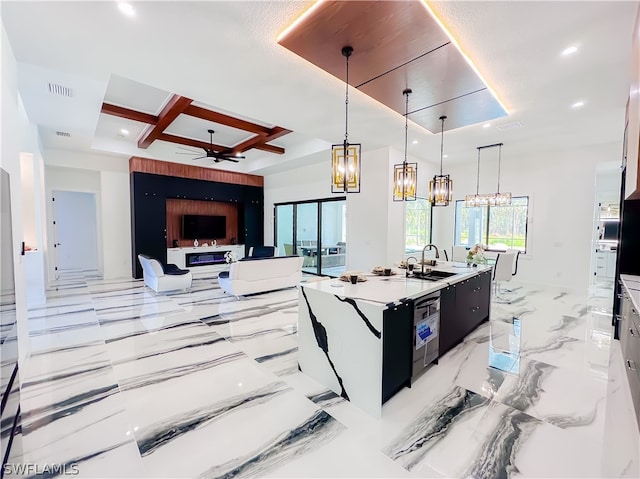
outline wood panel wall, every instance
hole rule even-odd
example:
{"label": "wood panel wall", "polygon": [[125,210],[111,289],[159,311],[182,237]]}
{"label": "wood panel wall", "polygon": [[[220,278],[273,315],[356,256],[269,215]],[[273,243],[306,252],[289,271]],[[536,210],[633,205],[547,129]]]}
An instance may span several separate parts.
{"label": "wood panel wall", "polygon": [[[211,215],[226,216],[226,237],[223,239],[217,239],[218,244],[230,244],[232,238],[237,237],[238,233],[238,205],[212,201],[206,201],[182,199],[176,199],[166,198],[166,205],[167,247],[173,247],[173,239],[177,239],[180,247],[184,247],[193,246],[193,240],[182,239],[181,234],[181,221],[182,215],[188,214],[201,215]],[[212,238],[198,238],[199,244],[207,243],[211,244]]]}
{"label": "wood panel wall", "polygon": [[262,187],[264,186],[264,177],[257,175],[253,175],[188,165],[138,157],[130,157],[129,164],[130,173],[137,172],[148,173],[167,176],[187,178],[193,179]]}

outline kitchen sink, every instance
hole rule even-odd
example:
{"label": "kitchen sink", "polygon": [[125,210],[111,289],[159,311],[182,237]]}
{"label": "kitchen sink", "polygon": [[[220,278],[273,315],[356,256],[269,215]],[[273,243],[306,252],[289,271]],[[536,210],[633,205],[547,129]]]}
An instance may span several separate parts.
{"label": "kitchen sink", "polygon": [[438,271],[433,270],[428,272],[422,273],[419,271],[414,270],[413,276],[417,278],[432,281],[436,281],[456,275],[457,273]]}

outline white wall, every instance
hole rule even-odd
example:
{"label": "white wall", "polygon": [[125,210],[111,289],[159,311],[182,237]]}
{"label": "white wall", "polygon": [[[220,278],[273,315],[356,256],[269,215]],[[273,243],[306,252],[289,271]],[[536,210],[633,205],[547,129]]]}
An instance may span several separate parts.
{"label": "white wall", "polygon": [[1,63],[0,74],[0,97],[2,101],[2,107],[0,117],[0,166],[9,173],[10,177],[13,240],[12,247],[14,254],[14,274],[16,293],[16,318],[18,326],[18,338],[19,360],[22,365],[28,356],[30,348],[28,333],[26,297],[26,281],[24,267],[24,258],[20,253],[23,229],[23,219],[20,167],[20,154],[22,147],[21,143],[24,131],[28,128],[28,120],[19,106],[20,102],[17,85],[17,69],[14,55],[3,24],[0,39]]}
{"label": "white wall", "polygon": [[[347,269],[368,271],[377,265],[385,265],[389,259],[389,237],[392,233],[388,227],[391,205],[396,211],[401,204],[390,205],[391,199],[392,169],[388,147],[387,148],[362,153],[361,193],[347,195]],[[401,209],[399,214],[404,214]]]}
{"label": "white wall", "polygon": [[[361,192],[357,194],[348,194],[346,211],[347,259],[347,268],[365,270],[377,265],[398,263],[401,259],[404,251],[404,202],[392,202],[392,182],[393,164],[402,162],[404,153],[388,148],[362,152]],[[273,238],[273,204],[277,203],[335,197],[330,190],[330,152],[328,151],[324,162],[265,176],[265,243],[269,244]],[[423,179],[433,174],[430,168],[421,170],[419,166],[419,177]],[[420,187],[419,194],[426,196],[427,180]]]}
{"label": "white wall", "polygon": [[[122,157],[48,149],[44,151],[46,193],[47,197],[47,218],[52,218],[51,197],[51,190],[63,190],[95,193],[97,206],[99,267],[106,279],[131,276],[131,241],[130,194],[128,160]],[[51,221],[47,221],[48,227],[49,244],[54,240],[51,228]],[[49,270],[50,278],[54,278],[53,269],[54,265],[50,263]]]}
{"label": "white wall", "polygon": [[[516,158],[509,157],[508,148],[503,148],[501,191],[509,191],[515,196],[530,196],[527,254],[521,256],[517,278],[522,281],[551,284],[573,289],[587,289],[590,278],[590,266],[596,167],[599,163],[614,160],[620,157],[621,145],[614,143],[585,148],[534,153]],[[450,249],[453,244],[455,205],[444,208],[434,208],[434,244]],[[469,163],[450,168],[454,185],[454,199],[464,199],[464,195],[476,193],[476,164]],[[494,192],[496,188],[496,163],[490,155],[484,153],[481,162],[480,193]]]}

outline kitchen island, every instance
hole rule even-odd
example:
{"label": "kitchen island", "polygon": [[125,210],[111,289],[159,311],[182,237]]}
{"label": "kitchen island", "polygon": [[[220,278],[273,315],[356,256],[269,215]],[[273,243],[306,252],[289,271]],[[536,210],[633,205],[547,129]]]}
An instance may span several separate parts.
{"label": "kitchen island", "polygon": [[426,366],[440,357],[460,342],[481,323],[489,319],[489,307],[491,291],[491,267],[467,267],[462,263],[443,263],[437,265],[434,270],[453,275],[435,281],[406,277],[404,270],[394,270],[397,274],[390,276],[367,275],[367,281],[352,284],[333,279],[301,284],[299,293],[298,356],[301,371],[374,416],[380,417],[383,403],[418,377]]}

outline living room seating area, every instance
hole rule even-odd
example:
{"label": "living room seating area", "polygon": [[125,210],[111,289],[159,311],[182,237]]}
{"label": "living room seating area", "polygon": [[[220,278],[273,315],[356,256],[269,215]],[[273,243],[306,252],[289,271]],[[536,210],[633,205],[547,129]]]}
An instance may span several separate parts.
{"label": "living room seating area", "polygon": [[220,273],[218,277],[218,282],[222,290],[238,298],[244,295],[269,291],[296,286],[301,281],[302,275],[303,258],[298,256],[287,256],[283,257],[276,257],[246,258],[242,261],[231,263],[229,271]]}

